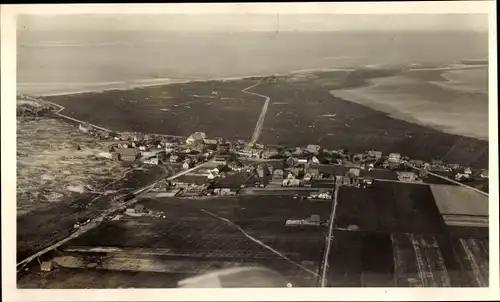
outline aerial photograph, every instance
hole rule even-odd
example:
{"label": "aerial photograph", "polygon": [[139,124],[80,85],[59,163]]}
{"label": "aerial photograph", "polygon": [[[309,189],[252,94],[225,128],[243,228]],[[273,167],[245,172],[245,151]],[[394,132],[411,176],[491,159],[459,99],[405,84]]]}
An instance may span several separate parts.
{"label": "aerial photograph", "polygon": [[278,13],[218,14],[94,14],[26,14],[17,16],[17,125],[16,129],[17,191],[17,287],[24,289],[318,287],[489,287],[489,209],[488,14],[282,14]]}

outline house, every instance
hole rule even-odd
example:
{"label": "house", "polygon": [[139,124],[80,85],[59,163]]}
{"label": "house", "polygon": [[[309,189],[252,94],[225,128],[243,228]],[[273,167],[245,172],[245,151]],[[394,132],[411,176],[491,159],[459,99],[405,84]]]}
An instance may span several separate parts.
{"label": "house", "polygon": [[214,195],[225,196],[233,196],[237,194],[237,191],[233,189],[229,188],[218,188],[214,189]]}
{"label": "house", "polygon": [[298,167],[293,167],[295,168],[290,169],[290,174],[291,172],[294,176],[295,174],[295,177],[299,177],[303,172],[303,169]]}
{"label": "house", "polygon": [[143,163],[153,165],[157,165],[161,162],[160,161],[158,157],[152,157],[150,158],[145,159],[144,158]]}
{"label": "house", "polygon": [[320,222],[320,215],[314,214],[313,213],[309,219],[309,222],[317,224],[321,223]]}
{"label": "house", "polygon": [[145,209],[144,206],[145,205],[140,204],[136,204],[134,208],[134,212],[137,213],[143,213]]}
{"label": "house", "polygon": [[211,170],[208,174],[207,179],[212,180],[216,178],[216,174],[214,174]]}
{"label": "house", "polygon": [[117,149],[116,152],[120,154],[120,156],[121,160],[126,161],[134,161],[140,157],[140,153],[138,150],[131,148],[120,148],[122,149]]}
{"label": "house", "polygon": [[259,177],[260,178],[262,178],[266,176],[270,175],[270,170],[268,166],[266,165],[258,165],[256,170]]}
{"label": "house", "polygon": [[311,181],[313,177],[312,176],[310,173],[306,173],[303,178],[304,181]]}
{"label": "house", "polygon": [[211,170],[210,169],[210,173],[215,174],[213,175],[218,175],[220,173],[220,169],[217,167],[215,168]]}
{"label": "house", "polygon": [[302,182],[300,180],[296,179],[285,179],[284,181],[283,179],[282,186],[285,187],[296,187],[300,186]]}
{"label": "house", "polygon": [[397,163],[401,161],[401,154],[397,153],[390,153],[388,158],[388,162],[391,163]]}
{"label": "house", "polygon": [[268,159],[272,157],[274,157],[278,155],[278,152],[274,150],[265,150],[261,153],[260,157],[264,159]]}
{"label": "house", "polygon": [[472,174],[472,170],[468,167],[467,166],[464,170],[465,175],[466,174],[470,174],[468,175]]}
{"label": "house", "polygon": [[412,172],[398,172],[398,178],[400,181],[404,181],[411,182],[416,181],[418,177],[417,177],[416,173]]}
{"label": "house", "polygon": [[488,174],[488,170],[484,169],[486,170],[482,170],[480,176],[482,178],[489,178]]}
{"label": "house", "polygon": [[90,132],[92,128],[87,124],[79,124],[79,130],[83,132],[84,133],[88,133]]}
{"label": "house", "polygon": [[280,179],[284,177],[284,171],[281,169],[275,169],[273,172],[273,178],[278,179]]}
{"label": "house", "polygon": [[344,176],[342,179],[342,185],[346,186],[350,186],[352,182],[352,181],[351,177],[347,176]]}
{"label": "house", "polygon": [[192,144],[196,143],[201,142],[207,138],[207,135],[203,132],[196,132],[192,134],[186,139],[186,144]]}
{"label": "house", "polygon": [[368,151],[368,157],[371,159],[380,160],[382,157],[382,152],[380,151],[379,151],[372,150]]}
{"label": "house", "polygon": [[218,141],[214,139],[204,139],[203,142],[205,146],[205,148],[213,150],[216,150],[218,145]]}
{"label": "house", "polygon": [[358,168],[350,168],[348,174],[349,174],[355,177],[359,177],[360,175],[360,169]]}
{"label": "house", "polygon": [[297,159],[291,156],[287,158],[285,162],[288,167],[292,167],[295,166],[298,161]]}
{"label": "house", "polygon": [[359,153],[358,154],[354,154],[352,158],[352,162],[357,163],[359,163],[363,161],[364,155]]}
{"label": "house", "polygon": [[306,148],[307,151],[312,154],[317,155],[318,155],[321,150],[321,147],[318,145],[308,145]]}
{"label": "house", "polygon": [[411,159],[413,160],[409,160],[410,165],[417,167],[422,167],[424,165],[424,161],[423,160],[419,160]]}
{"label": "house", "polygon": [[50,272],[53,268],[53,262],[51,261],[45,261],[40,264],[40,270],[43,272]]}
{"label": "house", "polygon": [[300,157],[298,158],[297,159],[297,164],[301,164],[304,165],[308,163],[309,162],[307,158],[305,157]]}
{"label": "house", "polygon": [[182,164],[182,169],[187,170],[190,168],[190,161],[184,161],[183,166]]}
{"label": "house", "polygon": [[180,161],[181,160],[179,156],[177,155],[171,155],[169,161],[172,163],[176,163]]}
{"label": "house", "polygon": [[319,159],[315,156],[313,156],[309,162],[309,164],[319,165],[320,163]]}
{"label": "house", "polygon": [[111,152],[101,152],[97,155],[100,157],[108,159],[113,159],[113,156]]}
{"label": "house", "polygon": [[226,155],[218,155],[214,156],[213,160],[215,163],[226,164],[227,162],[228,156]]}
{"label": "house", "polygon": [[431,160],[431,165],[436,166],[438,166],[443,165],[443,161],[441,160],[434,159],[436,160]]}
{"label": "house", "polygon": [[311,178],[315,178],[318,177],[320,173],[318,168],[316,167],[310,167],[306,169],[306,173],[310,174],[313,177]]}

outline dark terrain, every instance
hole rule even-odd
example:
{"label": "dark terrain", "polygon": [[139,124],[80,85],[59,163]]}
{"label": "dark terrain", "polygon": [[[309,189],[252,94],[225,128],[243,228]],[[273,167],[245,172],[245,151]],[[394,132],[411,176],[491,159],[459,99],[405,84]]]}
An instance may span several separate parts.
{"label": "dark terrain", "polygon": [[[266,78],[250,91],[270,96],[271,100],[260,138],[263,143],[274,145],[303,146],[310,144],[319,144],[325,148],[345,148],[354,152],[375,149],[388,153],[395,152],[421,160],[442,159],[448,162],[487,168],[488,164],[488,141],[449,134],[393,118],[382,112],[332,96],[329,92],[334,89],[354,87],[365,85],[368,79],[394,75],[405,71],[403,67],[391,69],[360,69],[353,71],[335,71],[307,74],[303,77],[285,76]],[[185,136],[197,131],[204,131],[210,136],[221,136],[230,140],[241,139],[249,140],[262,107],[263,99],[253,95],[245,94],[241,90],[257,82],[259,77],[225,82],[215,81],[187,83],[136,89],[128,91],[114,91],[47,97],[47,99],[66,107],[65,114],[119,131],[137,131]],[[428,79],[439,76],[439,72],[434,73],[427,71],[424,76]],[[217,91],[219,95],[211,95],[212,91]],[[323,116],[331,114],[336,116]]]}

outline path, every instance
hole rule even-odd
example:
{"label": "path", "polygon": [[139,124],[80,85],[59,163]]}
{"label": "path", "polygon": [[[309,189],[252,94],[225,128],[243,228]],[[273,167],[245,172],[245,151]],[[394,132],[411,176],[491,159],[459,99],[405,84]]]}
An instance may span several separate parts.
{"label": "path", "polygon": [[334,191],[334,195],[332,209],[329,221],[329,228],[328,233],[326,239],[326,245],[325,249],[324,256],[320,270],[320,287],[325,287],[327,282],[328,262],[333,236],[333,231],[335,224],[336,212],[338,204],[338,199],[339,185],[335,185]]}
{"label": "path", "polygon": [[55,106],[59,108],[58,110],[54,112],[54,114],[65,119],[67,119],[77,123],[90,125],[91,127],[102,130],[108,132],[113,132],[112,130],[105,128],[80,120],[76,119],[60,113],[61,112],[66,108],[58,104],[48,101],[37,98],[30,96],[25,96],[26,99],[38,102],[49,104]]}
{"label": "path", "polygon": [[260,135],[261,130],[264,123],[270,101],[270,97],[260,94],[247,91],[250,89],[257,86],[262,81],[258,81],[258,82],[242,90],[240,90],[244,93],[258,96],[266,99],[265,100],[263,107],[252,136],[250,141],[250,145],[252,145],[256,143]]}
{"label": "path", "polygon": [[[147,193],[155,185],[159,182],[163,180],[163,178],[156,181],[152,184],[147,185],[136,190],[132,193],[136,196],[127,202],[121,203],[105,211],[100,215],[96,218],[92,220],[88,223],[84,225],[74,232],[67,237],[45,248],[31,256],[18,263],[17,262],[18,272],[27,264],[45,254],[59,247],[65,243],[79,236],[96,227],[103,221],[106,216],[112,215],[125,207],[132,205],[138,201],[137,197],[138,197],[142,194]],[[172,180],[197,169],[205,165],[210,162],[205,162],[192,168],[178,173],[166,179],[168,180]],[[124,194],[114,198],[113,201],[118,200],[128,194]]]}

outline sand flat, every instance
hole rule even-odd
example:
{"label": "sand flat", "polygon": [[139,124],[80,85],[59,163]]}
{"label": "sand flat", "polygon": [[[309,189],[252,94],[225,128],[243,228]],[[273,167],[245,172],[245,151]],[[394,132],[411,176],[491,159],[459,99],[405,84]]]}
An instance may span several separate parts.
{"label": "sand flat", "polygon": [[[449,133],[487,140],[488,136],[488,94],[471,89],[467,90],[464,85],[462,89],[449,88],[445,85],[459,85],[455,84],[437,84],[433,82],[416,79],[404,74],[390,77],[372,79],[367,86],[348,89],[342,89],[330,91],[334,96],[366,106],[386,113],[395,118],[429,127]],[[462,73],[467,72],[463,69]]]}

